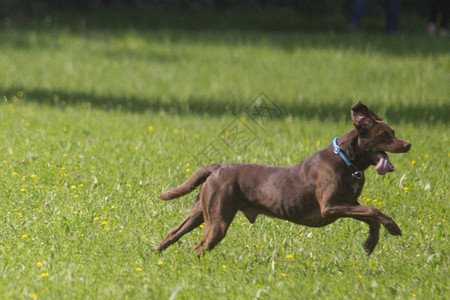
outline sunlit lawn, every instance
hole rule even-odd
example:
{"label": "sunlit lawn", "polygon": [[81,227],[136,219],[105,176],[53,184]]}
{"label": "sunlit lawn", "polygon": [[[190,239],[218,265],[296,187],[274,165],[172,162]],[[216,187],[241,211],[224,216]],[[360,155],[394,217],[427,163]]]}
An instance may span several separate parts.
{"label": "sunlit lawn", "polygon": [[[322,29],[310,34],[286,21],[287,31],[280,24],[275,31],[235,28],[174,28],[158,22],[131,27],[129,18],[123,27],[105,26],[93,16],[71,18],[66,23],[55,15],[53,23],[39,18],[32,27],[15,20],[3,24],[0,33],[0,118],[1,134],[0,187],[2,222],[0,228],[0,294],[7,298],[103,298],[164,299],[177,296],[181,299],[278,299],[309,298],[340,299],[448,299],[448,152],[450,77],[448,41],[415,33],[395,38],[375,33],[350,36]],[[224,162],[254,162],[281,165],[293,164],[331,143],[332,138],[352,129],[349,108],[359,97],[396,129],[396,134],[414,145],[410,153],[390,155],[397,172],[381,177],[371,168],[366,172],[367,182],[360,203],[378,208],[395,219],[403,230],[403,237],[392,237],[382,230],[379,244],[371,256],[365,255],[362,245],[368,233],[367,225],[351,220],[341,220],[325,228],[315,229],[293,225],[284,221],[260,217],[253,226],[239,213],[224,241],[200,260],[190,251],[201,238],[201,227],[161,254],[153,250],[167,231],[179,223],[193,204],[195,193],[169,203],[157,199],[160,192],[183,181],[197,167],[214,157]],[[262,95],[279,107],[283,112],[257,126],[245,113],[245,108]],[[231,149],[219,138],[226,127],[237,121],[247,123],[250,142],[243,147]]]}

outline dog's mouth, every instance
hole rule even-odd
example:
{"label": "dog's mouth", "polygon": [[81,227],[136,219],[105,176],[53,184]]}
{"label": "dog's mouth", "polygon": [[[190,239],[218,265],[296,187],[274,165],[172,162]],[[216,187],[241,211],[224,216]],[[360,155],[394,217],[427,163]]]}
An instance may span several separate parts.
{"label": "dog's mouth", "polygon": [[394,171],[394,167],[391,163],[389,159],[389,156],[385,153],[387,152],[380,152],[376,153],[374,159],[376,172],[377,171],[379,175],[384,175],[389,172],[393,172]]}

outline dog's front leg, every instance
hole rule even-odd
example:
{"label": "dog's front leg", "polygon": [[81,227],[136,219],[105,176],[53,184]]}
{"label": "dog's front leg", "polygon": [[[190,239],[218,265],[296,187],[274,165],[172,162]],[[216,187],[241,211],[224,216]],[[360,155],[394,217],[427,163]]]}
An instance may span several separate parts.
{"label": "dog's front leg", "polygon": [[[379,210],[372,207],[362,206],[358,204],[353,205],[337,205],[329,207],[326,206],[322,208],[321,213],[324,218],[334,218],[349,217],[357,219],[362,217],[381,223],[391,235],[401,235],[401,230],[392,218],[384,214]],[[375,231],[376,225],[372,225]]]}
{"label": "dog's front leg", "polygon": [[369,226],[369,235],[367,239],[364,244],[364,249],[367,254],[370,255],[373,251],[379,240],[379,231],[381,226],[379,222],[368,218],[362,217],[355,217],[355,219],[362,221],[368,224]]}

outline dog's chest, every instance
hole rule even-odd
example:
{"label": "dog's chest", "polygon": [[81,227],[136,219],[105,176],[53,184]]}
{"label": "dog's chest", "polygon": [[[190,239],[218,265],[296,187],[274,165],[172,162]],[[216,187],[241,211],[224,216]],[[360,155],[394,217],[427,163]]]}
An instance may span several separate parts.
{"label": "dog's chest", "polygon": [[357,181],[356,181],[352,184],[350,186],[353,192],[353,194],[355,194],[359,195],[362,191],[363,187],[363,183],[359,180]]}
{"label": "dog's chest", "polygon": [[351,178],[345,182],[347,186],[346,191],[344,191],[345,195],[344,197],[345,199],[349,199],[351,201],[359,197],[363,189],[364,185],[364,177],[360,179]]}

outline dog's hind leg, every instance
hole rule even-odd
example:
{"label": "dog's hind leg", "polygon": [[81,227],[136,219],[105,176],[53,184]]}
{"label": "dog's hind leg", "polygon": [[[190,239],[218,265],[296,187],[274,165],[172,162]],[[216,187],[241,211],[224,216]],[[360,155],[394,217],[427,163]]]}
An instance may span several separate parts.
{"label": "dog's hind leg", "polygon": [[185,234],[191,231],[196,228],[204,222],[203,214],[201,204],[198,200],[194,203],[193,207],[185,219],[176,227],[170,231],[168,233],[164,239],[160,242],[156,249],[156,250],[161,251],[165,249],[177,241]]}
{"label": "dog's hind leg", "polygon": [[195,247],[197,255],[200,256],[203,252],[212,250],[225,236],[229,227],[238,211],[238,207],[231,199],[226,196],[222,196],[222,199],[216,199],[215,203],[212,205],[208,201],[204,208],[205,230],[200,243]]}

